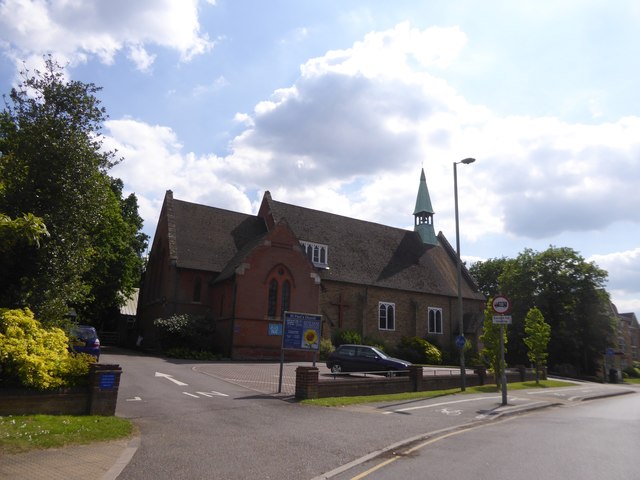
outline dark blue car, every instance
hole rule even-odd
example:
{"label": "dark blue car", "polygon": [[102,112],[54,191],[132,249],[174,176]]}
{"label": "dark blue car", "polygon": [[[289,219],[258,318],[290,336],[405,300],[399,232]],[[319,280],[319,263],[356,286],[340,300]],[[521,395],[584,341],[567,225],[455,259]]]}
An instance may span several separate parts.
{"label": "dark blue car", "polygon": [[100,353],[100,341],[97,333],[94,327],[85,325],[78,325],[73,328],[70,337],[71,343],[71,347],[74,352],[85,353],[94,356],[97,362],[99,361]]}
{"label": "dark blue car", "polygon": [[406,371],[411,364],[410,362],[388,356],[373,346],[361,345],[343,344],[330,354],[326,362],[327,367],[334,373],[347,372],[387,372]]}

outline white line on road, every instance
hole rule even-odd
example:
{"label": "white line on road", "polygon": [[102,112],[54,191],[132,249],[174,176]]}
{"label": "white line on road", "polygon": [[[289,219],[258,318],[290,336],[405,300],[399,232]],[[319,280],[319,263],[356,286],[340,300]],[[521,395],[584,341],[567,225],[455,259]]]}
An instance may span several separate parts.
{"label": "white line on road", "polygon": [[192,394],[188,392],[182,392],[183,394],[196,398],[200,398],[196,395]]}
{"label": "white line on road", "polygon": [[441,406],[473,401],[477,401],[484,400],[488,398],[493,399],[501,398],[501,396],[493,396],[491,397],[484,397],[467,399],[455,401],[445,402],[438,403],[434,404],[411,407],[382,412],[385,414],[389,414],[398,412],[402,412],[421,409],[430,408]]}
{"label": "white line on road", "polygon": [[158,372],[155,372],[155,377],[163,377],[171,381],[177,385],[182,386],[187,386],[188,384],[177,380],[172,377],[171,375]]}
{"label": "white line on road", "polygon": [[227,397],[228,395],[226,394],[214,391],[208,392],[201,392],[199,391],[195,393],[197,393],[208,397],[217,396],[223,396]]}

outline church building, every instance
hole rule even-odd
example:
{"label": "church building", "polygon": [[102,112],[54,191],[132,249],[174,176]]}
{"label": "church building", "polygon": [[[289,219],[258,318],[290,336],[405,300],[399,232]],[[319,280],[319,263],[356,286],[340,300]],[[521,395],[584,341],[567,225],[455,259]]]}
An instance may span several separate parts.
{"label": "church building", "polygon": [[[365,341],[395,345],[404,337],[423,337],[445,352],[454,352],[456,336],[460,334],[457,298],[457,254],[442,233],[435,234],[432,207],[423,169],[421,175],[414,212],[414,227],[412,231],[275,201],[267,190],[256,216],[174,199],[171,191],[166,192],[138,302],[138,320],[146,345],[153,347],[159,340],[152,321],[178,314],[202,315],[214,328],[211,348],[231,359],[280,359],[281,337],[278,332],[285,311],[322,315],[322,338],[330,338],[338,330],[355,330]],[[476,344],[482,325],[485,299],[463,265],[462,284],[464,336]]]}

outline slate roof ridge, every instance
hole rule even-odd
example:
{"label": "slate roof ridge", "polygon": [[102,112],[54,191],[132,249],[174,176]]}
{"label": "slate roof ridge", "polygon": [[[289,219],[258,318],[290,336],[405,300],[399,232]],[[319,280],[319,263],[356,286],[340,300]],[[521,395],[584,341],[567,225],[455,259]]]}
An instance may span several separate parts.
{"label": "slate roof ridge", "polygon": [[[316,209],[274,200],[270,199],[270,204],[275,206],[282,205],[292,209],[305,210],[317,215],[328,216],[332,216],[349,221],[360,222],[397,231],[415,233],[412,229],[405,228],[387,225],[382,223],[358,218],[336,213]],[[276,219],[276,223],[283,219],[289,220],[285,214]]]}
{"label": "slate roof ridge", "polygon": [[255,217],[257,216],[249,213],[238,212],[237,211],[219,207],[212,206],[200,203],[177,199],[173,199],[173,203],[179,203],[193,206],[197,208],[215,210],[229,213],[230,214],[241,215],[251,217]]}

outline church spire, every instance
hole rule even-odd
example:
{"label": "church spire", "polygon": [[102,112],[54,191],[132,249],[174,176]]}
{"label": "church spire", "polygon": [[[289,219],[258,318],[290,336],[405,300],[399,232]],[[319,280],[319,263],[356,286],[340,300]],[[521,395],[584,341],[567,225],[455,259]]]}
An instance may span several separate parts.
{"label": "church spire", "polygon": [[433,216],[434,214],[430,199],[425,176],[424,169],[422,169],[416,203],[413,215],[415,220],[414,227],[414,231],[418,233],[425,244],[433,245],[437,245],[437,240],[433,224]]}

